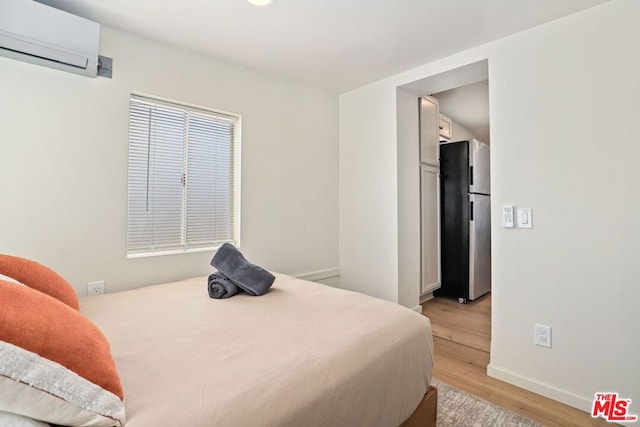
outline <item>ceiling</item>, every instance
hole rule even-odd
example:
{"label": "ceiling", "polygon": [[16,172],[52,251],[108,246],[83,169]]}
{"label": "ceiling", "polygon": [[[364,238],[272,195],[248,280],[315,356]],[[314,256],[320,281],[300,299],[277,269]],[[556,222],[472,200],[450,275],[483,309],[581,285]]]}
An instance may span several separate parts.
{"label": "ceiling", "polygon": [[408,69],[608,1],[604,0],[315,0],[279,0],[271,7],[255,7],[242,0],[38,0],[44,3],[115,28],[202,53],[218,59],[254,68],[274,75],[339,92],[349,90]]}
{"label": "ceiling", "polygon": [[464,86],[433,94],[434,97],[438,100],[440,112],[450,117],[453,121],[458,123],[465,127],[481,139],[488,141],[489,117],[489,95],[488,80],[484,80],[479,82]]}

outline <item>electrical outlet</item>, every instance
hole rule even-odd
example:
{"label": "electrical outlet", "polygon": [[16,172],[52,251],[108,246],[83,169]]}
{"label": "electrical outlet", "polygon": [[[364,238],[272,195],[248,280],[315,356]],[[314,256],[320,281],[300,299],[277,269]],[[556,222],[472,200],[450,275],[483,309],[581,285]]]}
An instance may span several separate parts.
{"label": "electrical outlet", "polygon": [[105,288],[105,282],[103,281],[94,281],[88,283],[87,291],[87,295],[90,296],[104,294]]}
{"label": "electrical outlet", "polygon": [[535,332],[534,343],[539,346],[551,348],[551,327],[543,325],[537,324],[535,326]]}

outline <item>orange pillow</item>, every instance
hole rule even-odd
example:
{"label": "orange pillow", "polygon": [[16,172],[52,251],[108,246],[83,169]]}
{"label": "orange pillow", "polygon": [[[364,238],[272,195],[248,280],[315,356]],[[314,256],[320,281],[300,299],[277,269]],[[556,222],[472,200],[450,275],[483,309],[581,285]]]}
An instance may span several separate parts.
{"label": "orange pillow", "polygon": [[30,287],[53,297],[78,310],[79,304],[77,296],[73,288],[67,281],[52,270],[45,266],[33,261],[23,258],[0,254],[0,273],[16,280]]}
{"label": "orange pillow", "polygon": [[15,413],[46,422],[62,425],[78,425],[117,426],[125,424],[123,392],[107,340],[98,328],[78,311],[49,296],[30,288],[20,286],[0,280],[0,300],[2,304],[0,311],[0,395],[13,397],[0,400],[0,411]]}

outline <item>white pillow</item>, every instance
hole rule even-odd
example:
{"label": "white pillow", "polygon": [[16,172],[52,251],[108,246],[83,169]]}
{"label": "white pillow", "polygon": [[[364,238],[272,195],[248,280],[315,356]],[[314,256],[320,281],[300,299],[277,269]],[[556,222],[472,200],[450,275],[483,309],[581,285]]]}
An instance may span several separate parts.
{"label": "white pillow", "polygon": [[8,282],[17,284],[23,286],[27,286],[22,283],[10,277],[0,274],[0,280],[3,280]]}
{"label": "white pillow", "polygon": [[[37,419],[60,425],[103,427],[123,427],[125,423],[125,410],[123,402],[114,394],[87,380],[61,365],[15,345],[0,340],[0,411],[27,415]],[[0,427],[14,426],[14,424],[3,424],[0,419]]]}
{"label": "white pillow", "polygon": [[49,424],[16,414],[0,411],[0,426],[23,427],[49,427]]}

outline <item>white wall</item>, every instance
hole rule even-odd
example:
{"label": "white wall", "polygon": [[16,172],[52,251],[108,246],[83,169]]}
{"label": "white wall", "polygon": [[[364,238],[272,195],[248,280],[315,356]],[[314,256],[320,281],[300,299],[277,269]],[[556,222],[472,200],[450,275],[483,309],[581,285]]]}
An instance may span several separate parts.
{"label": "white wall", "polygon": [[[492,238],[493,274],[493,312],[490,374],[587,410],[596,391],[615,390],[625,397],[640,401],[640,347],[637,337],[640,313],[634,306],[640,297],[640,265],[636,259],[640,251],[640,224],[635,214],[640,208],[633,185],[640,153],[640,84],[640,58],[637,54],[640,37],[640,1],[618,0],[406,72],[341,95],[340,108],[341,200],[359,200],[340,207],[340,230],[358,229],[340,235],[342,287],[363,290],[392,299],[400,288],[398,266],[404,263],[395,249],[399,240],[397,182],[401,173],[395,153],[397,146],[397,87],[449,70],[489,58],[493,207],[508,203],[533,208],[534,230],[509,230],[501,228],[499,210],[494,209]],[[533,346],[533,325],[538,322],[553,327],[553,349]],[[379,257],[367,256],[374,249],[384,248]],[[365,192],[375,193],[375,197],[360,197]],[[377,153],[369,156],[354,153]]]}
{"label": "white wall", "polygon": [[452,120],[452,134],[451,141],[459,141],[471,139],[475,138],[483,142],[488,140],[487,138],[482,139],[470,130],[459,123]]}
{"label": "white wall", "polygon": [[107,292],[207,273],[212,252],[127,260],[125,245],[127,203],[128,105],[130,92],[136,91],[241,114],[243,119],[242,138],[242,248],[248,258],[273,270],[291,274],[314,273],[338,268],[338,189],[337,128],[338,102],[335,94],[277,79],[246,68],[217,61],[104,27],[101,36],[101,54],[114,58],[114,79],[88,78],[6,59],[0,59],[0,252],[32,258],[52,267],[72,283],[79,294],[85,294],[87,280],[107,280]]}
{"label": "white wall", "polygon": [[411,308],[417,307],[419,303],[419,291],[421,280],[421,243],[420,166],[419,161],[420,151],[419,128],[419,94],[404,88],[398,88],[396,97],[397,143],[397,195],[398,235],[397,244],[398,274],[397,278],[398,288],[398,303]]}
{"label": "white wall", "polygon": [[396,148],[393,142],[396,138],[396,98],[395,87],[374,84],[362,89],[340,96],[340,145],[339,149],[340,177],[340,247],[341,288],[346,284],[347,288],[396,302],[398,297],[397,180]]}

